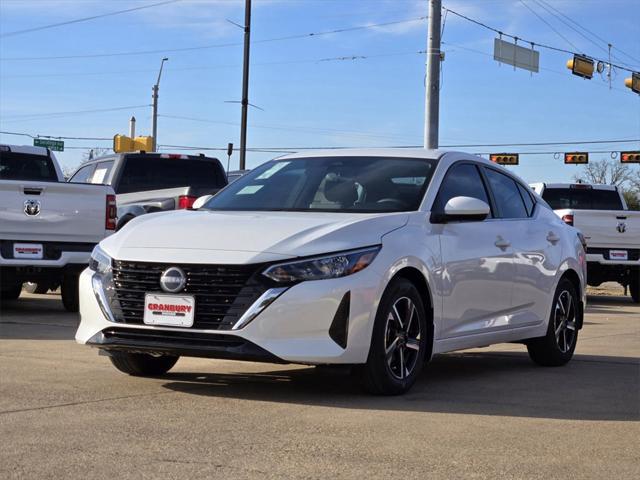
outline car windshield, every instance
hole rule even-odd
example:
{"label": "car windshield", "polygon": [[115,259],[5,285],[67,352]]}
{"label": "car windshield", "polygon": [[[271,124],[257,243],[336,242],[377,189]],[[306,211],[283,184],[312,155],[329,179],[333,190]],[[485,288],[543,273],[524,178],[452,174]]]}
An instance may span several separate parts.
{"label": "car windshield", "polygon": [[406,211],[417,210],[419,206],[436,164],[436,160],[424,159],[376,157],[324,157],[275,160],[266,163],[240,178],[206,203],[204,208],[214,210],[285,211],[310,211],[355,212],[360,213]]}
{"label": "car windshield", "polygon": [[623,210],[623,205],[619,193],[615,190],[609,190],[586,188],[548,188],[543,191],[543,199],[554,209],[560,209],[605,210]]}
{"label": "car windshield", "polygon": [[58,182],[57,174],[51,158],[41,155],[35,155],[16,152],[12,152],[0,151],[0,179],[5,180],[24,180],[35,181]]}

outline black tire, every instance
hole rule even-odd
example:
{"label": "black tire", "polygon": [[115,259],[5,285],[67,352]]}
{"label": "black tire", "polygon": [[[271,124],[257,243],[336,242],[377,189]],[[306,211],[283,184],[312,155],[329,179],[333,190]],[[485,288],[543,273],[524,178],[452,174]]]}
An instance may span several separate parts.
{"label": "black tire", "polygon": [[79,308],[79,273],[66,273],[63,277],[61,287],[61,295],[64,308],[69,312],[78,312]]}
{"label": "black tire", "polygon": [[635,303],[640,303],[640,271],[636,271],[631,273],[632,276],[630,280],[629,287],[630,294],[632,298]]}
{"label": "black tire", "polygon": [[23,286],[23,288],[26,292],[34,294],[46,294],[49,290],[49,285],[45,283],[40,283],[26,282]]}
{"label": "black tire", "polygon": [[109,357],[113,365],[121,372],[134,376],[159,376],[165,374],[175,365],[179,358],[178,356],[164,356],[156,357],[146,354],[122,352],[111,352]]}
{"label": "black tire", "polygon": [[578,309],[579,299],[574,285],[566,279],[561,279],[554,295],[548,328],[545,336],[527,341],[527,348],[531,360],[538,365],[551,367],[564,365],[570,361],[575,350],[578,338]]}
{"label": "black tire", "polygon": [[0,300],[5,301],[9,301],[18,299],[21,293],[22,285],[18,283],[18,285],[8,287],[4,287],[0,292]]}
{"label": "black tire", "polygon": [[[415,382],[423,368],[430,335],[427,326],[426,310],[419,292],[412,282],[403,278],[396,278],[388,286],[379,305],[374,324],[370,349],[366,364],[359,369],[363,388],[370,393],[381,395],[397,395],[407,392]],[[397,314],[405,320],[399,322]]]}

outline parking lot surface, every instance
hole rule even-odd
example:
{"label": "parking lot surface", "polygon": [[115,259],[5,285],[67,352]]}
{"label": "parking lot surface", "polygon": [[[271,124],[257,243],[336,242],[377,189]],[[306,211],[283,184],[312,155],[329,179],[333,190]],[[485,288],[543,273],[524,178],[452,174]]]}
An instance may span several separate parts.
{"label": "parking lot surface", "polygon": [[564,368],[543,368],[532,365],[522,345],[510,344],[437,356],[408,395],[400,397],[373,397],[362,393],[347,372],[292,366],[182,358],[164,378],[148,379],[129,377],[115,370],[106,358],[72,340],[79,318],[64,311],[57,295],[24,295],[19,301],[6,305],[0,313],[0,478],[363,478],[516,478],[611,479],[640,478],[640,307],[624,297],[592,297],[573,361]]}

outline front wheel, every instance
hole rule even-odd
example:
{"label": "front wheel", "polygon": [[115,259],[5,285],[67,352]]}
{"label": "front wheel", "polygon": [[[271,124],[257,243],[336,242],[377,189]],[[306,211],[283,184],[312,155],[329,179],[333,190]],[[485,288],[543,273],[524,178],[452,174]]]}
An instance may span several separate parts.
{"label": "front wheel", "polygon": [[109,357],[113,365],[121,372],[134,376],[157,376],[165,374],[175,365],[179,358],[178,356],[154,356],[147,354],[120,352],[112,352]]}
{"label": "front wheel", "polygon": [[361,374],[363,386],[370,393],[385,395],[395,395],[405,393],[414,384],[424,365],[429,338],[425,308],[420,295],[413,283],[402,277],[392,281],[383,295],[375,318],[369,355],[366,364],[362,367]]}
{"label": "front wheel", "polygon": [[22,284],[17,284],[19,285],[15,285],[1,289],[0,292],[0,300],[16,300],[20,296],[22,288]]}
{"label": "front wheel", "polygon": [[566,279],[562,279],[559,284],[554,295],[552,308],[546,335],[543,337],[532,339],[527,342],[527,347],[530,358],[538,365],[547,366],[561,366],[569,362],[572,357],[576,347],[578,335],[578,325],[577,321],[578,309],[578,298],[574,285]]}
{"label": "front wheel", "polygon": [[640,303],[640,271],[632,272],[632,277],[629,284],[629,288],[630,294],[632,298],[635,303]]}

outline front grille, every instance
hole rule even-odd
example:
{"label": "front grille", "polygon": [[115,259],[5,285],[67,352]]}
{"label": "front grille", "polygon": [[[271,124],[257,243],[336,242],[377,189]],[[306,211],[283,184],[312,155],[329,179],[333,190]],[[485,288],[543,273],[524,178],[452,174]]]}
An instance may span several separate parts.
{"label": "front grille", "polygon": [[195,299],[195,312],[193,328],[229,330],[249,307],[268,287],[258,281],[256,274],[264,265],[230,265],[168,264],[114,260],[112,265],[114,290],[109,296],[110,305],[115,321],[130,324],[143,324],[145,293],[167,294],[160,287],[160,276],[168,267],[179,266],[187,276],[186,286],[178,295],[193,295]]}

